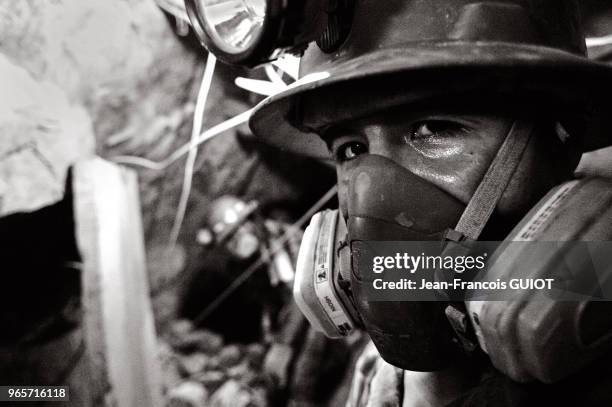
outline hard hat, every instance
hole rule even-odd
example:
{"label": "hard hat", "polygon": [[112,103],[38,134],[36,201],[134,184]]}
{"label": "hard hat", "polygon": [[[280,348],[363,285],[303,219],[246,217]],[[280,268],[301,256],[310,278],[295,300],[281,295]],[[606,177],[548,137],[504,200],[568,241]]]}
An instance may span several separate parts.
{"label": "hard hat", "polygon": [[587,126],[581,148],[586,151],[609,145],[611,127],[607,126],[606,101],[612,94],[612,67],[588,59],[576,1],[570,0],[505,0],[486,1],[464,0],[355,0],[351,31],[344,43],[334,52],[325,52],[312,42],[302,57],[299,81],[288,89],[263,101],[256,109],[250,120],[250,126],[254,133],[266,141],[287,150],[317,157],[329,156],[324,142],[313,134],[331,124],[369,114],[382,109],[455,93],[478,95],[482,92],[528,100],[541,100],[564,119],[572,118]]}

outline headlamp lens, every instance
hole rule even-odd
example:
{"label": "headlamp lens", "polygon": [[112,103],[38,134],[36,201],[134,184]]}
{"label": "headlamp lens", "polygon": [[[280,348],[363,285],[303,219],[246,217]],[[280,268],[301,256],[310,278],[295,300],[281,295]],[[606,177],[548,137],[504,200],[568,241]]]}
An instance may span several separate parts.
{"label": "headlamp lens", "polygon": [[246,51],[256,43],[262,31],[266,13],[267,0],[198,0],[196,4],[199,9],[199,13],[203,18],[203,22],[206,26],[207,31],[217,46],[225,52],[232,54],[240,53]]}

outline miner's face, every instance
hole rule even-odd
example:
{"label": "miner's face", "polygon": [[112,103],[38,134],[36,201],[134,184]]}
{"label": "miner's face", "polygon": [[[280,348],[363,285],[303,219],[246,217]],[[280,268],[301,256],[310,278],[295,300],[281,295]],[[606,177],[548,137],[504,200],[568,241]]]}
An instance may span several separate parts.
{"label": "miner's face", "polygon": [[[335,161],[338,176],[340,208],[347,224],[349,242],[363,240],[442,240],[446,230],[455,226],[518,116],[485,106],[478,106],[468,109],[459,105],[452,107],[421,109],[395,109],[328,127],[321,135],[325,140]],[[407,370],[431,371],[443,368],[459,355],[453,343],[453,335],[445,315],[444,302],[372,302],[367,299],[365,281],[359,278],[360,270],[351,270],[351,288],[357,310],[382,357],[389,363]],[[564,150],[559,139],[554,136],[554,126],[534,121],[534,130],[516,170],[482,236],[486,240],[502,240],[526,212],[547,192],[567,175],[568,166],[561,154]]]}
{"label": "miner's face", "polygon": [[[514,122],[514,117],[483,108],[484,113],[458,107],[408,112],[404,109],[396,109],[330,127],[322,136],[327,143],[337,169],[341,211],[346,215],[349,179],[355,168],[351,161],[364,154],[376,154],[390,159],[456,198],[467,204],[475,191]],[[561,173],[566,175],[567,167],[558,163],[562,158],[558,155],[560,142],[549,134],[543,135],[536,134],[532,137],[517,171],[503,196],[499,206],[501,212],[517,216],[524,214],[530,206],[562,178]],[[423,199],[415,195],[415,199]]]}

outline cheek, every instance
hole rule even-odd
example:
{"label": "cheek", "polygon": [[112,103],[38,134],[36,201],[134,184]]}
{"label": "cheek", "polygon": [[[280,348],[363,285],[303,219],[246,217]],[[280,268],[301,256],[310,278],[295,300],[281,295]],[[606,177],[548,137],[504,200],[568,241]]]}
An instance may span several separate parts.
{"label": "cheek", "polygon": [[424,158],[433,160],[457,157],[465,153],[466,148],[465,143],[460,142],[457,138],[431,137],[419,142],[407,142],[407,144],[419,155]]}
{"label": "cheek", "polygon": [[407,145],[393,153],[393,159],[401,164],[415,174],[437,186],[465,203],[467,203],[485,172],[495,152],[495,146],[490,146],[486,143],[476,142],[469,140],[459,142],[447,143],[443,145],[438,144],[439,148],[432,146],[417,148]]}

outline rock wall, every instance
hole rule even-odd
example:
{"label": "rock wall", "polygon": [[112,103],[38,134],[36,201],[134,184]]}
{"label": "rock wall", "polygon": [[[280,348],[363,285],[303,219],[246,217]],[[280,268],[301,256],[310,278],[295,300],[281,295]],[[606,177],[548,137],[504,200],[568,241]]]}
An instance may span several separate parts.
{"label": "rock wall", "polygon": [[[0,215],[22,210],[31,210],[58,200],[62,195],[67,167],[79,159],[96,154],[108,158],[121,153],[141,154],[145,151],[165,155],[167,149],[179,142],[177,128],[190,119],[187,114],[194,76],[202,59],[181,44],[164,15],[152,0],[58,0],[45,2],[31,1],[6,1],[0,2],[0,138]],[[144,200],[144,210],[147,214],[153,202]],[[144,177],[143,191],[150,190]]]}
{"label": "rock wall", "polygon": [[[0,3],[0,86],[2,97],[0,113],[0,155],[3,181],[1,213],[33,208],[57,200],[67,166],[77,159],[97,152],[105,155],[106,146],[120,135],[145,133],[155,118],[168,115],[188,99],[197,58],[179,44],[165,18],[152,1],[98,0],[84,2],[77,0],[58,0],[48,2],[26,1]],[[55,181],[50,183],[51,172]]]}
{"label": "rock wall", "polygon": [[94,149],[93,125],[90,116],[82,105],[72,102],[66,92],[55,83],[42,79],[36,79],[31,73],[2,54],[0,54],[0,102],[0,215],[20,210],[31,210],[60,199],[62,195],[64,178],[68,165],[78,158],[92,154]]}
{"label": "rock wall", "polygon": [[[77,160],[95,154],[111,160],[119,155],[130,155],[160,161],[187,142],[190,135],[195,94],[204,68],[207,53],[191,38],[180,38],[174,33],[173,19],[162,12],[152,0],[80,0],[20,1],[0,0],[0,180],[0,216],[19,210],[31,210],[58,200],[61,196],[67,167]],[[281,155],[254,142],[245,126],[237,130],[226,132],[200,148],[195,167],[193,187],[183,228],[177,247],[168,249],[169,234],[176,212],[184,170],[184,159],[159,172],[138,167],[151,288],[159,324],[172,318],[181,286],[190,279],[180,278],[185,266],[202,251],[195,243],[195,233],[210,201],[223,194],[232,193],[249,199],[258,198],[264,205],[289,207],[297,215],[321,195],[333,180],[333,175],[314,164]],[[204,117],[204,129],[252,107],[253,99],[233,85],[234,76],[245,73],[218,64]]]}

